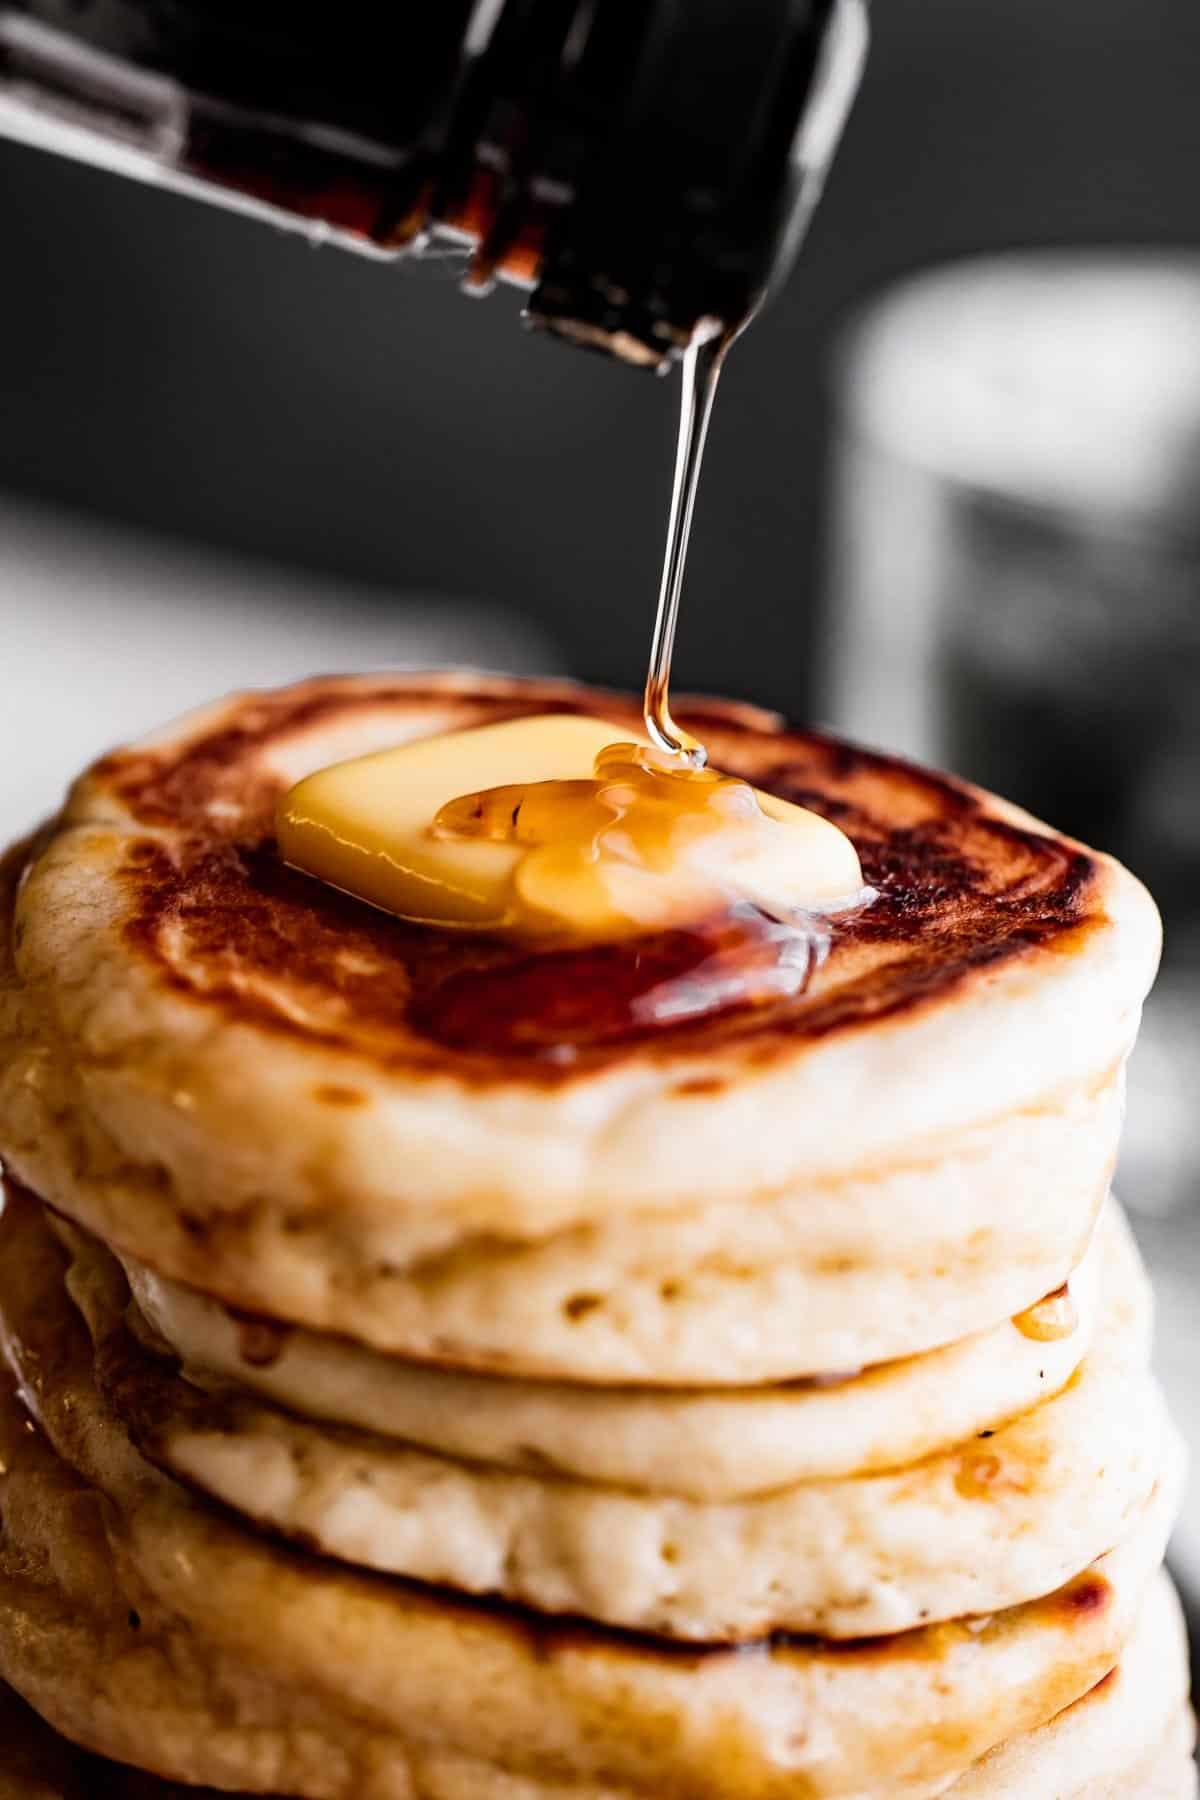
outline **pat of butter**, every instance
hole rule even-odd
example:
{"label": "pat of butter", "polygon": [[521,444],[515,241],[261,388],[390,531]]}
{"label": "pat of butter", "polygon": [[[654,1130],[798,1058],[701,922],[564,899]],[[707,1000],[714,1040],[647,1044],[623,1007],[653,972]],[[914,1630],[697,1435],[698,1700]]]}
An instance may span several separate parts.
{"label": "pat of butter", "polygon": [[283,799],[276,818],[279,847],[286,861],[379,907],[419,922],[493,928],[502,924],[509,908],[509,885],[523,853],[518,845],[434,836],[433,821],[441,806],[464,794],[493,786],[591,775],[596,755],[622,733],[611,725],[571,714],[516,720],[418,740],[387,750],[330,766],[300,781]]}
{"label": "pat of butter", "polygon": [[[604,938],[691,921],[723,899],[749,899],[771,911],[829,908],[856,898],[863,885],[857,854],[843,833],[820,816],[706,771],[698,775],[674,771],[645,744],[614,749],[614,741],[629,735],[598,719],[550,714],[428,738],[326,768],[302,780],[282,799],[276,819],[280,851],[287,862],[385,910],[419,923],[497,931],[532,937]],[[464,796],[485,801],[486,819]]]}

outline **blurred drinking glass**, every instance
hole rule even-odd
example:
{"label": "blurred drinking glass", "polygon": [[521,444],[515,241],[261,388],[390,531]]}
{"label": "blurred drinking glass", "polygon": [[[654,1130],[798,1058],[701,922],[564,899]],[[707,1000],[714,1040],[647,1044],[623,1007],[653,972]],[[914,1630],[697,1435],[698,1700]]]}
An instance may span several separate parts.
{"label": "blurred drinking glass", "polygon": [[970,263],[915,279],[876,306],[849,335],[841,355],[829,617],[833,718],[856,735],[944,764],[1024,804],[1041,817],[1119,855],[1150,885],[1166,918],[1166,956],[1131,1073],[1129,1122],[1119,1183],[1151,1247],[1167,1244],[1179,1272],[1200,1281],[1200,468],[1200,258],[1032,253]]}

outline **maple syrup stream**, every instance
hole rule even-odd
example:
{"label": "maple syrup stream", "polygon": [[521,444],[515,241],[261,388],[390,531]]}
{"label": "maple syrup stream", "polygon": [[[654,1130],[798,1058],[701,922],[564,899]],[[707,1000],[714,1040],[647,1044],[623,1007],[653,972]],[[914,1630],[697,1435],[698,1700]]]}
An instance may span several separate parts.
{"label": "maple syrup stream", "polygon": [[703,767],[706,760],[705,748],[675,724],[670,713],[670,678],[689,539],[706,441],[716,392],[727,351],[743,326],[729,328],[714,320],[703,322],[682,358],[679,429],[673,487],[662,576],[644,695],[644,716],[648,735],[657,747],[693,767]]}
{"label": "maple syrup stream", "polygon": [[[515,965],[457,978],[440,989],[423,1023],[442,1042],[501,1052],[524,1051],[570,1057],[581,1049],[721,1011],[791,998],[802,991],[826,947],[819,932],[767,918],[755,908],[741,904],[723,917],[625,944],[521,958]],[[714,320],[701,327],[682,357],[679,425],[675,467],[662,574],[643,701],[645,725],[652,744],[679,762],[681,772],[706,769],[705,746],[675,723],[670,713],[670,678],[691,527],[714,400],[727,352],[748,321],[729,327]]]}

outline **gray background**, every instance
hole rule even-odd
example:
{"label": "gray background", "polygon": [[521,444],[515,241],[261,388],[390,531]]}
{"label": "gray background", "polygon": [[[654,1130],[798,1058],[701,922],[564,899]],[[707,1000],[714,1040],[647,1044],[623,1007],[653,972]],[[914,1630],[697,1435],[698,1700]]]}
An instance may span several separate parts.
{"label": "gray background", "polygon": [[[383,269],[199,206],[7,146],[0,147],[0,487],[379,588],[381,599],[409,590],[502,601],[551,630],[572,669],[592,677],[638,682],[655,586],[671,453],[674,397],[655,379],[525,335],[511,293],[478,305],[458,297],[449,268]],[[1200,240],[1200,5],[1197,0],[875,0],[875,51],[865,90],[798,275],[732,359],[715,427],[681,643],[681,677],[803,711],[812,704],[809,652],[817,603],[827,406],[822,376],[831,335],[853,306],[906,269],[979,248],[1054,241],[1184,243]]]}

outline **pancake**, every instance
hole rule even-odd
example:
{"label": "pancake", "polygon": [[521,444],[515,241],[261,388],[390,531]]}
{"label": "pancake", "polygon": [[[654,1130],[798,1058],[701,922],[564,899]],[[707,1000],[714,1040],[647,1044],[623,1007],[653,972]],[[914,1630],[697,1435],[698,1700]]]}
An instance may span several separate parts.
{"label": "pancake", "polygon": [[[167,1782],[74,1751],[10,1693],[0,1695],[0,1747],[13,1759],[8,1769],[0,1768],[0,1800],[248,1800],[247,1796],[218,1795],[217,1791]],[[1123,1768],[1124,1758],[1110,1764],[1108,1774],[1079,1786],[1068,1773],[1055,1787],[995,1786],[970,1790],[976,1800],[1030,1800],[1030,1795],[1054,1795],[1055,1800],[1195,1800],[1197,1782],[1190,1748],[1193,1731],[1190,1712],[1183,1708],[1162,1741],[1133,1766]],[[617,1791],[539,1786],[484,1770],[478,1764],[443,1759],[426,1769],[418,1800],[592,1800],[622,1800]],[[1019,1777],[1038,1779],[1039,1771],[1025,1766]],[[1047,1777],[1054,1779],[1053,1766],[1047,1763]],[[953,1796],[960,1792],[957,1786],[945,1791]],[[47,1768],[62,1772],[47,1776]]]}
{"label": "pancake", "polygon": [[629,700],[557,684],[426,676],[323,680],[231,700],[97,766],[77,784],[62,815],[8,865],[0,990],[0,1151],[19,1178],[123,1253],[239,1307],[427,1362],[581,1381],[719,1386],[774,1381],[906,1357],[996,1325],[1062,1283],[1082,1256],[1114,1162],[1125,1060],[1159,951],[1158,914],[1129,874],[980,791],[746,709],[699,702],[679,710],[719,766],[831,816],[855,841],[876,902],[832,924],[832,948],[803,995],[656,1028],[632,1024],[631,997],[685,975],[709,950],[701,932],[555,955],[403,925],[281,866],[270,837],[274,803],[285,785],[317,765],[426,733],[550,710],[597,711],[628,731],[637,715]]}
{"label": "pancake", "polygon": [[163,1782],[136,1769],[107,1762],[81,1751],[49,1726],[9,1688],[0,1683],[0,1800],[249,1800],[249,1796]]}
{"label": "pancake", "polygon": [[[1149,1370],[1150,1291],[1127,1230],[1115,1214],[1106,1223],[1104,1290],[1096,1345],[1064,1392],[986,1434],[888,1473],[800,1484],[746,1502],[715,1504],[627,1493],[561,1477],[490,1470],[365,1433],[318,1426],[248,1396],[202,1394],[137,1344],[122,1320],[129,1293],[119,1267],[104,1249],[68,1228],[74,1259],[67,1285],[91,1327],[99,1387],[140,1450],[155,1463],[263,1526],[342,1561],[666,1637],[727,1643],[785,1630],[847,1639],[903,1631],[924,1623],[1003,1609],[1055,1588],[1123,1537],[1161,1475],[1170,1444],[1165,1408]],[[15,1209],[4,1231],[19,1264],[42,1258],[46,1227],[33,1202],[26,1226]]]}
{"label": "pancake", "polygon": [[147,1345],[176,1354],[190,1380],[209,1391],[250,1391],[310,1419],[346,1425],[489,1466],[575,1477],[639,1492],[667,1493],[701,1502],[747,1498],[796,1483],[894,1469],[992,1429],[1061,1391],[1076,1372],[1093,1338],[1099,1284],[1101,1231],[1068,1285],[1073,1330],[1062,1320],[1050,1338],[1028,1319],[1012,1320],[931,1353],[863,1371],[776,1386],[730,1390],[608,1388],[460,1373],[391,1358],[342,1339],[259,1320],[160,1277],[130,1257],[123,1264],[136,1302],[132,1326]]}
{"label": "pancake", "polygon": [[1163,1573],[1150,1592],[1140,1623],[1118,1666],[1097,1688],[1040,1730],[995,1749],[949,1790],[954,1800],[1000,1800],[1001,1796],[1035,1800],[1113,1800],[1126,1795],[1146,1800],[1192,1800],[1197,1786],[1192,1755],[1196,1731],[1188,1703],[1188,1648],[1182,1612],[1170,1581]]}
{"label": "pancake", "polygon": [[[946,1792],[956,1800],[1131,1800],[1195,1800],[1196,1779],[1192,1753],[1194,1726],[1186,1701],[1186,1648],[1178,1603],[1165,1575],[1157,1578],[1118,1669],[1081,1700],[1035,1733],[997,1749]],[[9,1690],[0,1690],[0,1800],[181,1800],[217,1800],[212,1790],[185,1789],[81,1754],[56,1735]],[[547,1787],[497,1773],[467,1759],[442,1758],[426,1764],[418,1800],[621,1800],[613,1789]]]}
{"label": "pancake", "polygon": [[1179,1466],[1172,1466],[1120,1545],[1052,1595],[998,1615],[842,1646],[788,1639],[745,1650],[669,1647],[573,1622],[549,1623],[500,1605],[483,1608],[405,1583],[343,1570],[262,1538],[152,1469],[134,1451],[93,1384],[90,1339],[64,1288],[64,1256],[49,1235],[0,1252],[0,1296],[5,1352],[46,1437],[7,1392],[0,1407],[0,1673],[60,1730],[93,1750],[173,1779],[331,1800],[386,1800],[440,1792],[425,1771],[468,1760],[548,1790],[695,1800],[889,1799],[937,1795],[997,1743],[1040,1727],[1094,1687],[1121,1659],[1160,1561],[1179,1488]]}

